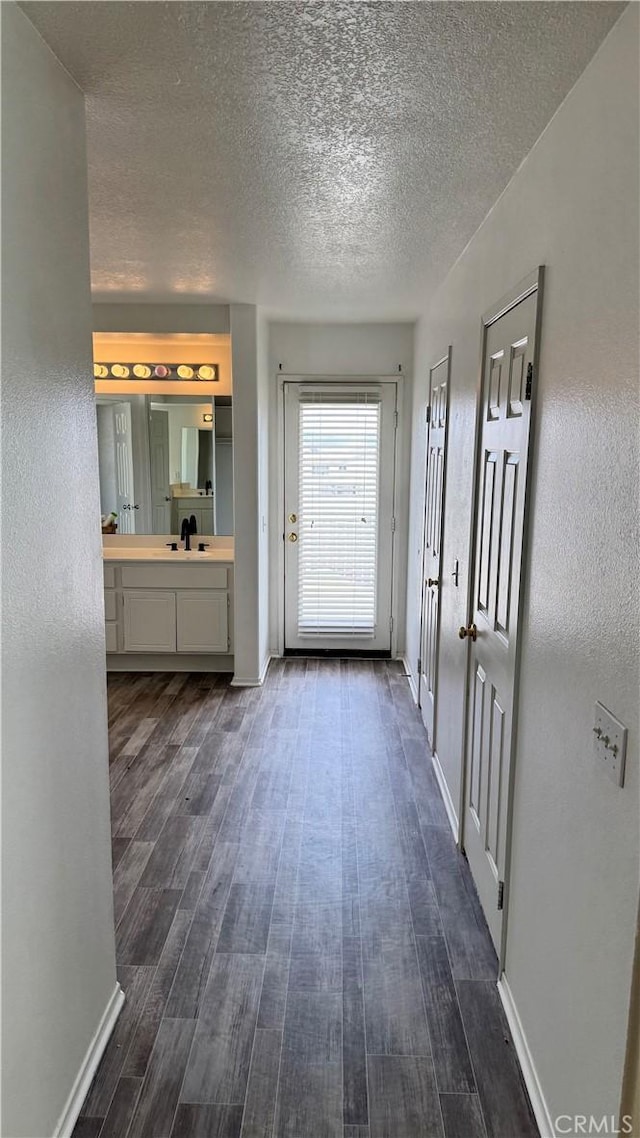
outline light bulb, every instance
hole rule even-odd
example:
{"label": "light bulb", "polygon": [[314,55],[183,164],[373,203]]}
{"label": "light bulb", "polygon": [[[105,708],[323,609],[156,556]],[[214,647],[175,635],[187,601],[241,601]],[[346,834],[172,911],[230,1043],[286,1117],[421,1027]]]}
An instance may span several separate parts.
{"label": "light bulb", "polygon": [[94,378],[106,378],[108,375],[108,368],[103,364],[94,364]]}
{"label": "light bulb", "polygon": [[111,373],[114,377],[123,379],[129,377],[129,369],[127,366],[119,364],[114,364],[111,368]]}
{"label": "light bulb", "polygon": [[133,374],[138,378],[145,379],[151,377],[151,369],[148,365],[142,364],[135,364],[133,368]]}
{"label": "light bulb", "polygon": [[170,370],[167,366],[163,365],[157,365],[154,369],[154,375],[158,378],[166,378],[170,375]]}
{"label": "light bulb", "polygon": [[209,381],[214,379],[215,375],[215,370],[213,366],[207,365],[201,365],[197,372],[199,379]]}
{"label": "light bulb", "polygon": [[193,368],[186,365],[180,365],[177,369],[178,376],[182,379],[189,380],[193,378],[194,374]]}

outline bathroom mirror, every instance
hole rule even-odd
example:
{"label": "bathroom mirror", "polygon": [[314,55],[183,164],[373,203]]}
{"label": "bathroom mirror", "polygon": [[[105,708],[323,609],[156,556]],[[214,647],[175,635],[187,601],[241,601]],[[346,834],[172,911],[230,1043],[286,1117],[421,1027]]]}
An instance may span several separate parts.
{"label": "bathroom mirror", "polygon": [[233,456],[231,396],[137,395],[116,395],[96,394],[101,513],[103,519],[114,513],[118,534],[179,534],[185,516],[191,523],[192,531],[205,536],[233,536]]}

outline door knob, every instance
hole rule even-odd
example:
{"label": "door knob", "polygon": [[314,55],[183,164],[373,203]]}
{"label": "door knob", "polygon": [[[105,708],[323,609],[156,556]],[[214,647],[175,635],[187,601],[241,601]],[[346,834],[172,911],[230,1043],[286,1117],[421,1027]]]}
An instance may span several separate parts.
{"label": "door knob", "polygon": [[459,627],[459,635],[460,639],[470,638],[472,641],[476,641],[477,637],[477,629],[475,624],[472,624],[467,627],[463,626]]}
{"label": "door knob", "polygon": [[295,533],[290,533],[288,536],[288,541],[293,543],[297,542],[298,538],[297,534]]}
{"label": "door knob", "polygon": [[439,584],[439,579],[429,577],[427,580],[427,586],[430,587],[437,587]]}
{"label": "door knob", "polygon": [[297,516],[295,513],[291,513],[288,515],[288,519],[291,524],[294,524],[297,520]]}

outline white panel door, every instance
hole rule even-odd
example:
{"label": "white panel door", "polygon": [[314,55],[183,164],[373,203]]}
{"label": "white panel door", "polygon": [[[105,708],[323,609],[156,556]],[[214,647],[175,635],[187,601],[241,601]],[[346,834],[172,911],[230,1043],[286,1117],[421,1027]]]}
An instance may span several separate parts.
{"label": "white panel door", "polygon": [[132,432],[132,419],[131,404],[127,402],[114,403],[114,423],[115,455],[118,527],[120,533],[136,533],[135,514],[137,507],[134,501],[134,478]]}
{"label": "white panel door", "polygon": [[391,648],[391,612],[396,413],[396,384],[388,383],[359,385],[343,383],[285,383],[285,513],[283,532],[285,543],[285,649],[314,651],[320,649],[389,652]]}
{"label": "white panel door", "polygon": [[226,591],[209,591],[179,591],[176,596],[177,630],[177,652],[206,653],[210,652],[225,653],[229,650],[228,635],[228,595]]}
{"label": "white panel door", "polygon": [[125,590],[123,594],[124,604],[124,650],[128,652],[151,653],[176,652],[176,593],[157,590]]}
{"label": "white panel door", "polygon": [[169,416],[167,411],[157,410],[149,410],[150,475],[152,502],[152,533],[157,534],[171,534],[171,498],[169,464]]}
{"label": "white panel door", "polygon": [[485,320],[482,386],[479,414],[478,447],[475,493],[475,532],[470,623],[459,632],[469,647],[469,677],[466,714],[466,756],[463,843],[498,955],[502,957],[505,907],[507,900],[512,786],[516,738],[518,653],[524,558],[525,516],[529,447],[539,297],[541,277],[536,272],[524,298],[487,324]]}
{"label": "white panel door", "polygon": [[419,703],[432,751],[436,750],[436,718],[437,684],[440,630],[440,592],[442,585],[442,549],[444,534],[444,504],[445,498],[450,366],[450,352],[430,370],[430,378],[427,433],[427,458],[425,490],[421,635],[421,658],[419,678]]}

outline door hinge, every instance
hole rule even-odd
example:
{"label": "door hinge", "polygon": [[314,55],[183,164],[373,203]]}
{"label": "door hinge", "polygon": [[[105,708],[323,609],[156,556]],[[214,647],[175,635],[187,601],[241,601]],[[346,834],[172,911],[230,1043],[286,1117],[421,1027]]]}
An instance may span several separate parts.
{"label": "door hinge", "polygon": [[422,660],[418,657],[417,664],[417,674],[419,675],[421,674],[422,664]]}
{"label": "door hinge", "polygon": [[399,414],[397,410],[394,413],[394,426],[397,430],[399,419]]}
{"label": "door hinge", "polygon": [[389,628],[390,632],[393,632],[393,626],[394,620],[393,622],[393,617],[390,617],[389,622]]}
{"label": "door hinge", "polygon": [[525,396],[525,400],[530,400],[532,396],[533,368],[533,364],[530,362],[527,367],[526,379]]}
{"label": "door hinge", "polygon": [[396,527],[396,521],[395,517],[391,517],[391,531],[395,533]]}
{"label": "door hinge", "polygon": [[429,425],[431,421],[431,407],[429,404],[426,409],[426,421],[427,425]]}
{"label": "door hinge", "polygon": [[497,910],[503,910],[504,904],[504,881],[498,881],[498,893]]}

